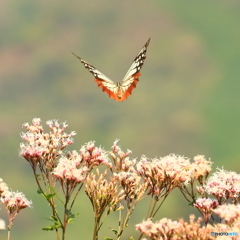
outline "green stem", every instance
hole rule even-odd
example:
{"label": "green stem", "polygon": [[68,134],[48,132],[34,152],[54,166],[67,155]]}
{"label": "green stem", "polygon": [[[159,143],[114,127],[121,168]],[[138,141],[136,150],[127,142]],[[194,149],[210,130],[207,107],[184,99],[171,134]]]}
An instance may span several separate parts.
{"label": "green stem", "polygon": [[98,240],[98,236],[99,226],[99,219],[97,218],[95,218],[94,228],[93,239],[94,240]]}

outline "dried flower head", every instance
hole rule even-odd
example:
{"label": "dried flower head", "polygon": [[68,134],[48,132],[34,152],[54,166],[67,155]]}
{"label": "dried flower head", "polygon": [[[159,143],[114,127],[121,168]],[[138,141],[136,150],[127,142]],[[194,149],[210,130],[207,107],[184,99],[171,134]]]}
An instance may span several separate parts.
{"label": "dried flower head", "polygon": [[136,159],[130,159],[129,156],[132,152],[132,151],[128,149],[125,153],[118,144],[117,144],[119,140],[117,138],[114,142],[112,147],[112,151],[109,153],[113,161],[114,168],[114,172],[119,172],[123,171],[128,172],[133,172],[135,171],[134,167],[136,163]]}
{"label": "dried flower head", "polygon": [[91,202],[95,213],[95,217],[99,219],[107,208],[109,213],[116,210],[118,205],[124,197],[124,195],[123,191],[119,189],[119,185],[118,184],[113,177],[108,182],[106,178],[107,172],[107,170],[102,174],[99,173],[98,168],[96,172],[97,173],[91,173],[91,174],[87,176],[85,183],[85,191]]}
{"label": "dried flower head", "polygon": [[142,180],[140,176],[135,172],[126,172],[122,171],[124,172],[114,173],[114,178],[115,178],[117,182],[119,182],[125,194],[125,199],[127,202],[128,206],[128,208],[133,201],[134,201],[134,204],[141,200],[143,197],[144,193],[145,193],[147,188],[147,184],[142,182]]}
{"label": "dried flower head", "polygon": [[143,177],[144,181],[148,183],[149,190],[148,194],[154,195],[156,199],[158,199],[165,194],[169,194],[172,189],[181,185],[184,184],[186,185],[191,179],[191,165],[189,160],[181,156],[173,154],[171,154],[163,158],[157,159],[158,158],[149,159],[144,156],[141,157],[140,161],[136,164],[138,172]]}

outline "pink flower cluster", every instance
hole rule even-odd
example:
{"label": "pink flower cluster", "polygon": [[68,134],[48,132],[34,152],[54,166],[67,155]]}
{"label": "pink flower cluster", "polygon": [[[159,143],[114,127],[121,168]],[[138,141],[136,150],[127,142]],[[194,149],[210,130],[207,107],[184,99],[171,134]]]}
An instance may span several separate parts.
{"label": "pink flower cluster", "polygon": [[72,137],[77,134],[74,131],[69,134],[64,132],[67,126],[66,123],[59,124],[57,120],[51,120],[46,123],[50,129],[50,133],[44,133],[43,128],[40,124],[41,120],[38,118],[34,118],[31,125],[26,123],[22,125],[29,131],[21,134],[22,139],[26,141],[26,142],[20,144],[20,154],[30,163],[33,168],[42,161],[46,168],[50,170],[55,166],[57,157],[61,154],[63,149],[69,145],[73,143]]}
{"label": "pink flower cluster", "polygon": [[198,218],[196,222],[195,220],[195,216],[191,214],[190,218],[190,222],[185,222],[182,218],[178,221],[173,221],[170,219],[164,218],[154,223],[149,219],[141,223],[136,225],[136,229],[142,233],[145,236],[152,240],[181,240],[192,239],[211,240],[215,239],[215,237],[211,237],[210,232],[215,230],[214,229],[211,225],[207,227],[201,227],[201,218]]}
{"label": "pink flower cluster", "polygon": [[208,198],[198,198],[194,204],[195,207],[199,209],[199,210],[202,214],[204,218],[205,223],[207,224],[211,216],[214,209],[216,209],[219,204],[217,200]]}
{"label": "pink flower cluster", "polygon": [[[240,222],[239,202],[240,196],[240,175],[234,172],[230,172],[220,169],[208,179],[211,168],[212,162],[201,155],[194,157],[193,161],[183,156],[172,154],[159,158],[149,159],[143,155],[138,162],[130,157],[130,149],[124,152],[118,144],[118,140],[114,141],[111,151],[107,152],[103,148],[95,146],[95,142],[91,141],[83,145],[78,151],[63,152],[67,146],[73,143],[72,137],[77,133],[64,133],[67,127],[66,123],[59,124],[56,120],[46,121],[51,133],[44,133],[39,118],[34,118],[32,124],[23,124],[28,133],[22,133],[22,139],[26,141],[21,144],[21,154],[32,166],[39,189],[48,201],[53,210],[53,214],[61,223],[58,213],[55,209],[55,184],[60,184],[65,198],[65,207],[70,213],[80,189],[85,186],[85,192],[93,205],[95,221],[94,232],[95,238],[102,225],[101,218],[105,211],[105,216],[126,206],[126,215],[122,214],[119,221],[119,228],[116,233],[118,239],[127,225],[131,215],[138,202],[149,195],[153,198],[145,221],[137,225],[137,229],[144,235],[154,240],[165,239],[214,239],[209,235],[213,228],[208,224],[213,213],[217,214],[231,226],[236,218]],[[202,218],[196,219],[191,215],[189,224],[181,219],[177,222],[165,218],[155,223],[150,219],[156,215],[169,193],[175,188],[179,188],[186,200],[197,208],[203,216],[206,227],[201,227]],[[218,206],[224,204],[230,199],[237,206]],[[97,167],[104,164],[107,168],[101,175]],[[67,219],[72,216],[65,214],[63,229],[67,224]],[[6,186],[0,184],[0,194]],[[207,196],[211,194],[217,199],[211,199]],[[41,174],[35,173],[38,166]],[[218,229],[222,228],[219,224]],[[74,191],[77,186],[78,190]],[[202,196],[197,199],[198,195]]]}
{"label": "pink flower cluster", "polygon": [[20,192],[16,192],[10,191],[6,183],[1,179],[0,180],[0,198],[1,202],[5,205],[9,218],[9,230],[11,226],[13,222],[13,221],[18,213],[23,209],[29,207],[31,207],[32,203],[32,201],[27,200],[27,199],[24,194]]}
{"label": "pink flower cluster", "polygon": [[10,214],[14,214],[18,213],[21,209],[23,209],[27,207],[31,207],[32,203],[31,201],[27,200],[24,194],[20,192],[14,192],[8,191],[10,192],[4,192],[4,194],[2,194],[1,200],[2,202],[6,207]]}
{"label": "pink flower cluster", "polygon": [[85,178],[85,173],[88,172],[88,168],[86,167],[78,168],[77,162],[74,161],[64,156],[60,158],[56,168],[55,167],[52,173],[56,178],[57,179],[63,182],[64,181],[69,182],[78,183],[84,180]]}
{"label": "pink flower cluster", "polygon": [[144,235],[149,237],[153,240],[168,239],[171,237],[173,230],[179,227],[179,223],[177,221],[173,221],[169,219],[165,218],[162,219],[154,223],[151,219],[148,219],[139,224],[136,225],[136,229],[143,233],[144,233]]}
{"label": "pink flower cluster", "polygon": [[96,147],[94,141],[91,141],[82,146],[80,150],[81,162],[90,169],[92,169],[92,168],[103,164],[109,166],[107,167],[111,167],[111,163],[109,161],[108,157],[108,153],[105,151],[100,147]]}
{"label": "pink flower cluster", "polygon": [[101,148],[95,146],[95,142],[91,141],[81,147],[79,154],[77,151],[67,152],[66,156],[62,156],[59,160],[57,166],[53,170],[53,174],[56,178],[58,180],[62,183],[64,182],[69,184],[71,182],[72,184],[79,183],[85,180],[86,174],[90,172],[94,167],[104,164],[110,167],[110,164],[107,156],[107,152]]}
{"label": "pink flower cluster", "polygon": [[[146,182],[148,182],[149,191],[148,194],[154,195],[156,199],[157,199],[164,194],[169,193],[173,188],[178,187],[187,186],[189,182],[193,181],[194,179],[198,179],[208,172],[211,170],[210,166],[212,162],[205,160],[204,156],[198,156],[194,158],[194,163],[190,163],[190,159],[175,154],[171,154],[167,156],[159,159],[155,158],[153,159],[149,159],[144,156],[142,156],[141,160],[136,164],[138,172]],[[203,167],[204,163],[208,166]]]}
{"label": "pink flower cluster", "polygon": [[205,191],[209,194],[212,194],[218,200],[219,204],[227,203],[225,202],[229,199],[231,199],[233,203],[235,203],[239,202],[240,196],[240,175],[235,172],[231,171],[227,171],[223,169],[218,168],[218,172],[217,170],[211,177],[209,177],[205,185],[204,186]]}
{"label": "pink flower cluster", "polygon": [[223,219],[224,219],[227,225],[231,226],[235,223],[237,223],[239,228],[240,228],[240,204],[235,205],[233,204],[223,204],[225,205],[218,206],[217,209],[214,210],[214,214],[215,213],[221,217]]}

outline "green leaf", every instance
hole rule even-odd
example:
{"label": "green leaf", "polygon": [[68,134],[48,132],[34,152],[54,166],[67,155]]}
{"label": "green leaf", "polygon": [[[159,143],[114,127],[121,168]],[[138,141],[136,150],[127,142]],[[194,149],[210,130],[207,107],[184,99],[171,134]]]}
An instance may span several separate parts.
{"label": "green leaf", "polygon": [[43,193],[39,188],[37,191],[38,194],[45,198],[44,194]]}
{"label": "green leaf", "polygon": [[79,213],[75,214],[70,211],[71,210],[66,209],[65,214],[66,214],[68,219],[68,223],[74,223],[73,220],[78,214],[79,216]]}
{"label": "green leaf", "polygon": [[39,189],[38,188],[37,193],[43,197],[45,199],[49,201],[50,199],[56,195],[56,194],[53,188],[51,187],[49,187],[53,193],[49,194],[44,193],[44,192]]}
{"label": "green leaf", "polygon": [[61,226],[59,225],[51,225],[49,226],[41,229],[47,231],[52,231],[56,229],[61,228]]}
{"label": "green leaf", "polygon": [[[52,186],[48,186],[48,187],[51,191],[53,193],[48,195],[50,198],[49,197],[48,201],[51,197],[56,196],[59,201],[64,205],[64,203],[59,197],[55,191],[55,190]],[[53,194],[54,194],[54,195],[53,196]]]}
{"label": "green leaf", "polygon": [[112,232],[116,235],[118,235],[118,231],[114,229],[111,229]]}
{"label": "green leaf", "polygon": [[46,195],[46,199],[49,200],[57,194],[53,193],[51,194]]}
{"label": "green leaf", "polygon": [[48,200],[52,198],[52,197],[56,195],[55,193],[46,195],[46,193],[45,195],[43,191],[42,193],[42,191],[38,189],[37,192],[37,193],[43,197],[43,198]]}
{"label": "green leaf", "polygon": [[56,229],[61,228],[61,225],[57,218],[58,217],[52,216],[49,218],[46,219],[54,223],[54,225],[52,225],[42,228],[42,230],[48,231],[52,231]]}

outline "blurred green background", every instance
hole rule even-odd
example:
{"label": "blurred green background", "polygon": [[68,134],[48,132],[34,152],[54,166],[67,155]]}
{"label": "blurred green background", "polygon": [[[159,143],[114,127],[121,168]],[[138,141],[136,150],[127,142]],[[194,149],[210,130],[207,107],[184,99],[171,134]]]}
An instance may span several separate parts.
{"label": "blurred green background", "polygon": [[[239,110],[240,92],[240,4],[239,0],[199,1],[188,0],[168,1],[145,1],[141,0],[125,1],[62,1],[2,0],[0,10],[0,136],[1,143],[0,159],[0,176],[11,188],[25,193],[28,199],[33,199],[34,208],[22,211],[16,218],[12,231],[12,239],[55,239],[54,233],[40,230],[49,224],[46,219],[50,214],[49,208],[36,192],[36,187],[30,167],[26,161],[19,157],[20,132],[24,131],[22,124],[30,121],[35,117],[41,117],[43,125],[48,119],[58,119],[69,124],[69,132],[73,130],[79,134],[75,136],[75,142],[69,149],[79,149],[81,145],[91,140],[96,140],[96,145],[100,145],[109,151],[114,139],[119,138],[123,149],[130,148],[133,152],[132,157],[140,158],[143,153],[149,157],[162,157],[171,153],[179,154],[191,158],[199,154],[203,154],[214,162],[213,168],[224,166],[225,169],[239,171],[240,114]],[[125,102],[115,102],[99,89],[94,81],[93,77],[71,53],[73,51],[115,81],[120,81],[125,74],[133,60],[150,36],[151,40],[140,80],[132,95]],[[90,203],[83,193],[77,202],[74,211],[81,213],[67,231],[67,239],[91,239],[93,216]],[[180,217],[187,219],[190,213],[197,213],[194,209],[190,208],[178,191],[174,191],[159,213],[157,218],[167,217],[176,220]],[[146,213],[147,200],[138,206],[126,232],[126,238],[132,235],[137,236],[134,224],[142,221]],[[112,236],[108,227],[116,228],[118,223],[115,215],[103,227],[100,240],[105,236]],[[1,218],[7,219],[3,204],[0,213]],[[6,231],[0,231],[0,239],[6,239]]]}

